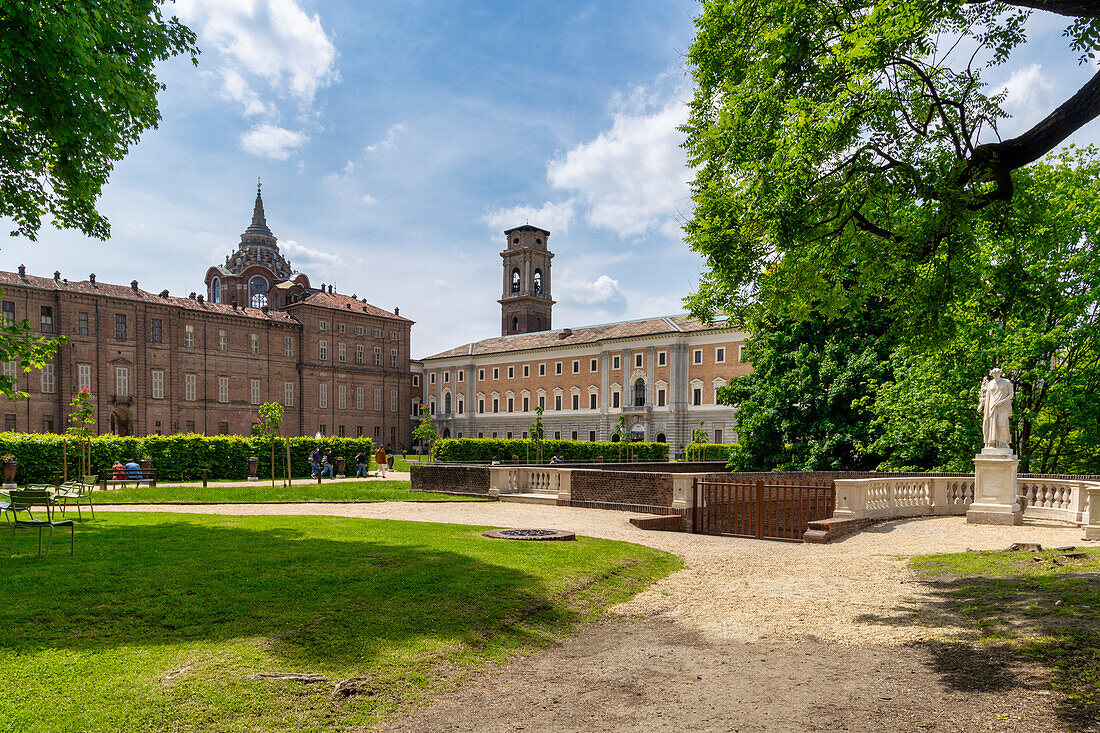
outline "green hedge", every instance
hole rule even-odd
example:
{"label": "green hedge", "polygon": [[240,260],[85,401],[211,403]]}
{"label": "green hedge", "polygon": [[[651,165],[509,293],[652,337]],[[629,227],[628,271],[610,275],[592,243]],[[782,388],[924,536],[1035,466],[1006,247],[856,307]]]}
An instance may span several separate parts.
{"label": "green hedge", "polygon": [[[211,479],[245,479],[247,475],[247,458],[254,455],[259,459],[258,476],[271,476],[270,439],[262,437],[226,436],[206,436],[195,434],[178,434],[169,436],[125,437],[108,435],[92,437],[92,470],[102,478],[108,475],[115,460],[139,459],[146,455],[151,459],[159,480],[197,480],[202,478],[202,469],[207,468]],[[49,434],[29,434],[0,432],[0,454],[14,454],[20,463],[15,480],[19,484],[49,482],[54,472],[62,470],[62,436]],[[354,471],[353,457],[361,450],[373,455],[373,445],[370,438],[349,438],[327,437],[320,440],[304,437],[290,438],[291,468],[293,476],[304,477],[309,475],[308,455],[315,446],[333,449],[333,456],[344,456],[349,464],[345,471]],[[69,438],[67,452],[69,476],[74,478],[79,471],[79,449],[75,439]],[[276,476],[281,477],[285,471],[285,439],[278,438],[275,445]]]}
{"label": "green hedge", "polygon": [[[543,440],[542,444],[543,462],[548,462],[553,455],[560,455],[566,462],[593,461],[600,457],[609,462],[626,460],[628,455],[641,461],[667,461],[669,446],[665,443],[631,443],[549,440]],[[462,439],[442,439],[438,441],[438,456],[440,460],[450,462],[489,463],[494,456],[502,461],[508,461],[514,456],[525,462],[535,462],[536,458],[532,441],[519,439]]]}
{"label": "green hedge", "polygon": [[[735,446],[728,444],[693,444],[687,446],[685,456],[693,460],[718,461],[728,462],[732,450]],[[702,456],[700,459],[700,449],[703,449]]]}

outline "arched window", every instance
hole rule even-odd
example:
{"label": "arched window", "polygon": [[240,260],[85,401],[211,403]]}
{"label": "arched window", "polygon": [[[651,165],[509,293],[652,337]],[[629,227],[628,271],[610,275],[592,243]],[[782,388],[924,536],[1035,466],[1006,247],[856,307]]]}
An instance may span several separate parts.
{"label": "arched window", "polygon": [[643,379],[639,379],[634,386],[634,405],[641,407],[646,405],[646,386]]}
{"label": "arched window", "polygon": [[451,395],[448,391],[444,396],[444,414],[451,414]]}
{"label": "arched window", "polygon": [[656,442],[662,443],[666,443],[667,442],[666,435],[663,433],[659,433],[656,437]]}
{"label": "arched window", "polygon": [[211,287],[210,298],[212,303],[221,303],[221,287],[220,278],[216,277],[211,282]]}
{"label": "arched window", "polygon": [[516,293],[520,292],[520,272],[518,268],[513,270],[512,276],[511,287],[511,292]]}
{"label": "arched window", "polygon": [[512,317],[512,332],[514,333],[518,332],[519,328],[519,322],[518,317]]}
{"label": "arched window", "polygon": [[542,293],[542,274],[540,269],[536,269],[534,275],[534,291],[537,295]]}
{"label": "arched window", "polygon": [[268,299],[267,295],[268,291],[268,281],[260,275],[256,275],[249,280],[249,301],[252,308],[260,308],[267,305]]}

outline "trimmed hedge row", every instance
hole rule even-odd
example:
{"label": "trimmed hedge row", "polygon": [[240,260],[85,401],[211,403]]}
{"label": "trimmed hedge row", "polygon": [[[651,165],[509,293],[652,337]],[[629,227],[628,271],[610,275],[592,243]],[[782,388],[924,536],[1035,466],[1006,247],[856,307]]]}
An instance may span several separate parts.
{"label": "trimmed hedge row", "polygon": [[[669,446],[665,443],[645,443],[641,442],[627,443],[560,440],[542,440],[542,460],[547,463],[553,455],[560,455],[565,461],[580,462],[602,458],[606,461],[626,460],[629,445],[629,457],[642,461],[664,461],[668,459]],[[525,462],[537,461],[532,441],[519,439],[479,439],[461,438],[457,439],[442,439],[437,442],[439,459],[446,462],[489,463],[494,457],[507,462],[514,456]]]}
{"label": "trimmed hedge row", "polygon": [[[209,469],[209,479],[245,479],[247,475],[247,459],[252,455],[259,459],[258,476],[271,476],[271,438],[224,435],[206,436],[196,434],[177,434],[169,436],[123,437],[112,435],[92,437],[92,471],[102,477],[108,476],[114,461],[139,460],[146,456],[151,459],[159,481],[201,480],[203,468]],[[0,454],[13,454],[20,461],[15,481],[20,484],[51,482],[54,472],[62,469],[62,436],[50,434],[29,434],[0,432]],[[334,456],[343,456],[354,471],[353,457],[361,451],[374,454],[371,438],[349,438],[327,437],[320,440],[306,437],[290,438],[291,471],[294,477],[309,476],[308,455],[314,447],[332,448]],[[76,439],[69,437],[67,456],[70,478],[75,478],[80,469],[79,449]],[[275,477],[282,477],[285,472],[286,441],[277,437],[275,444]]]}
{"label": "trimmed hedge row", "polygon": [[734,446],[727,444],[693,444],[687,446],[686,453],[692,460],[715,461],[721,461],[728,462]]}

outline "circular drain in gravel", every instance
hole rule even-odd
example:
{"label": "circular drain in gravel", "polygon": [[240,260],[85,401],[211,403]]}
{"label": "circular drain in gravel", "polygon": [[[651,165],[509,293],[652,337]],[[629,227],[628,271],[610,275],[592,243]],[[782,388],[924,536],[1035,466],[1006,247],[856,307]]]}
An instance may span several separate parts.
{"label": "circular drain in gravel", "polygon": [[490,538],[535,541],[561,541],[576,540],[575,533],[556,530],[542,529],[497,529],[484,532],[483,535]]}

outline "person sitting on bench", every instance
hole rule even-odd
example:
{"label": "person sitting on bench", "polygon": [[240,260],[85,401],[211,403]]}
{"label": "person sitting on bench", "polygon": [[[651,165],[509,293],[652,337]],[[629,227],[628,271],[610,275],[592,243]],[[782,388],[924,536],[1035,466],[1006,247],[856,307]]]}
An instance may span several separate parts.
{"label": "person sitting on bench", "polygon": [[130,480],[139,481],[142,479],[142,471],[140,465],[131,458],[126,463],[124,467],[126,471],[127,476]]}

